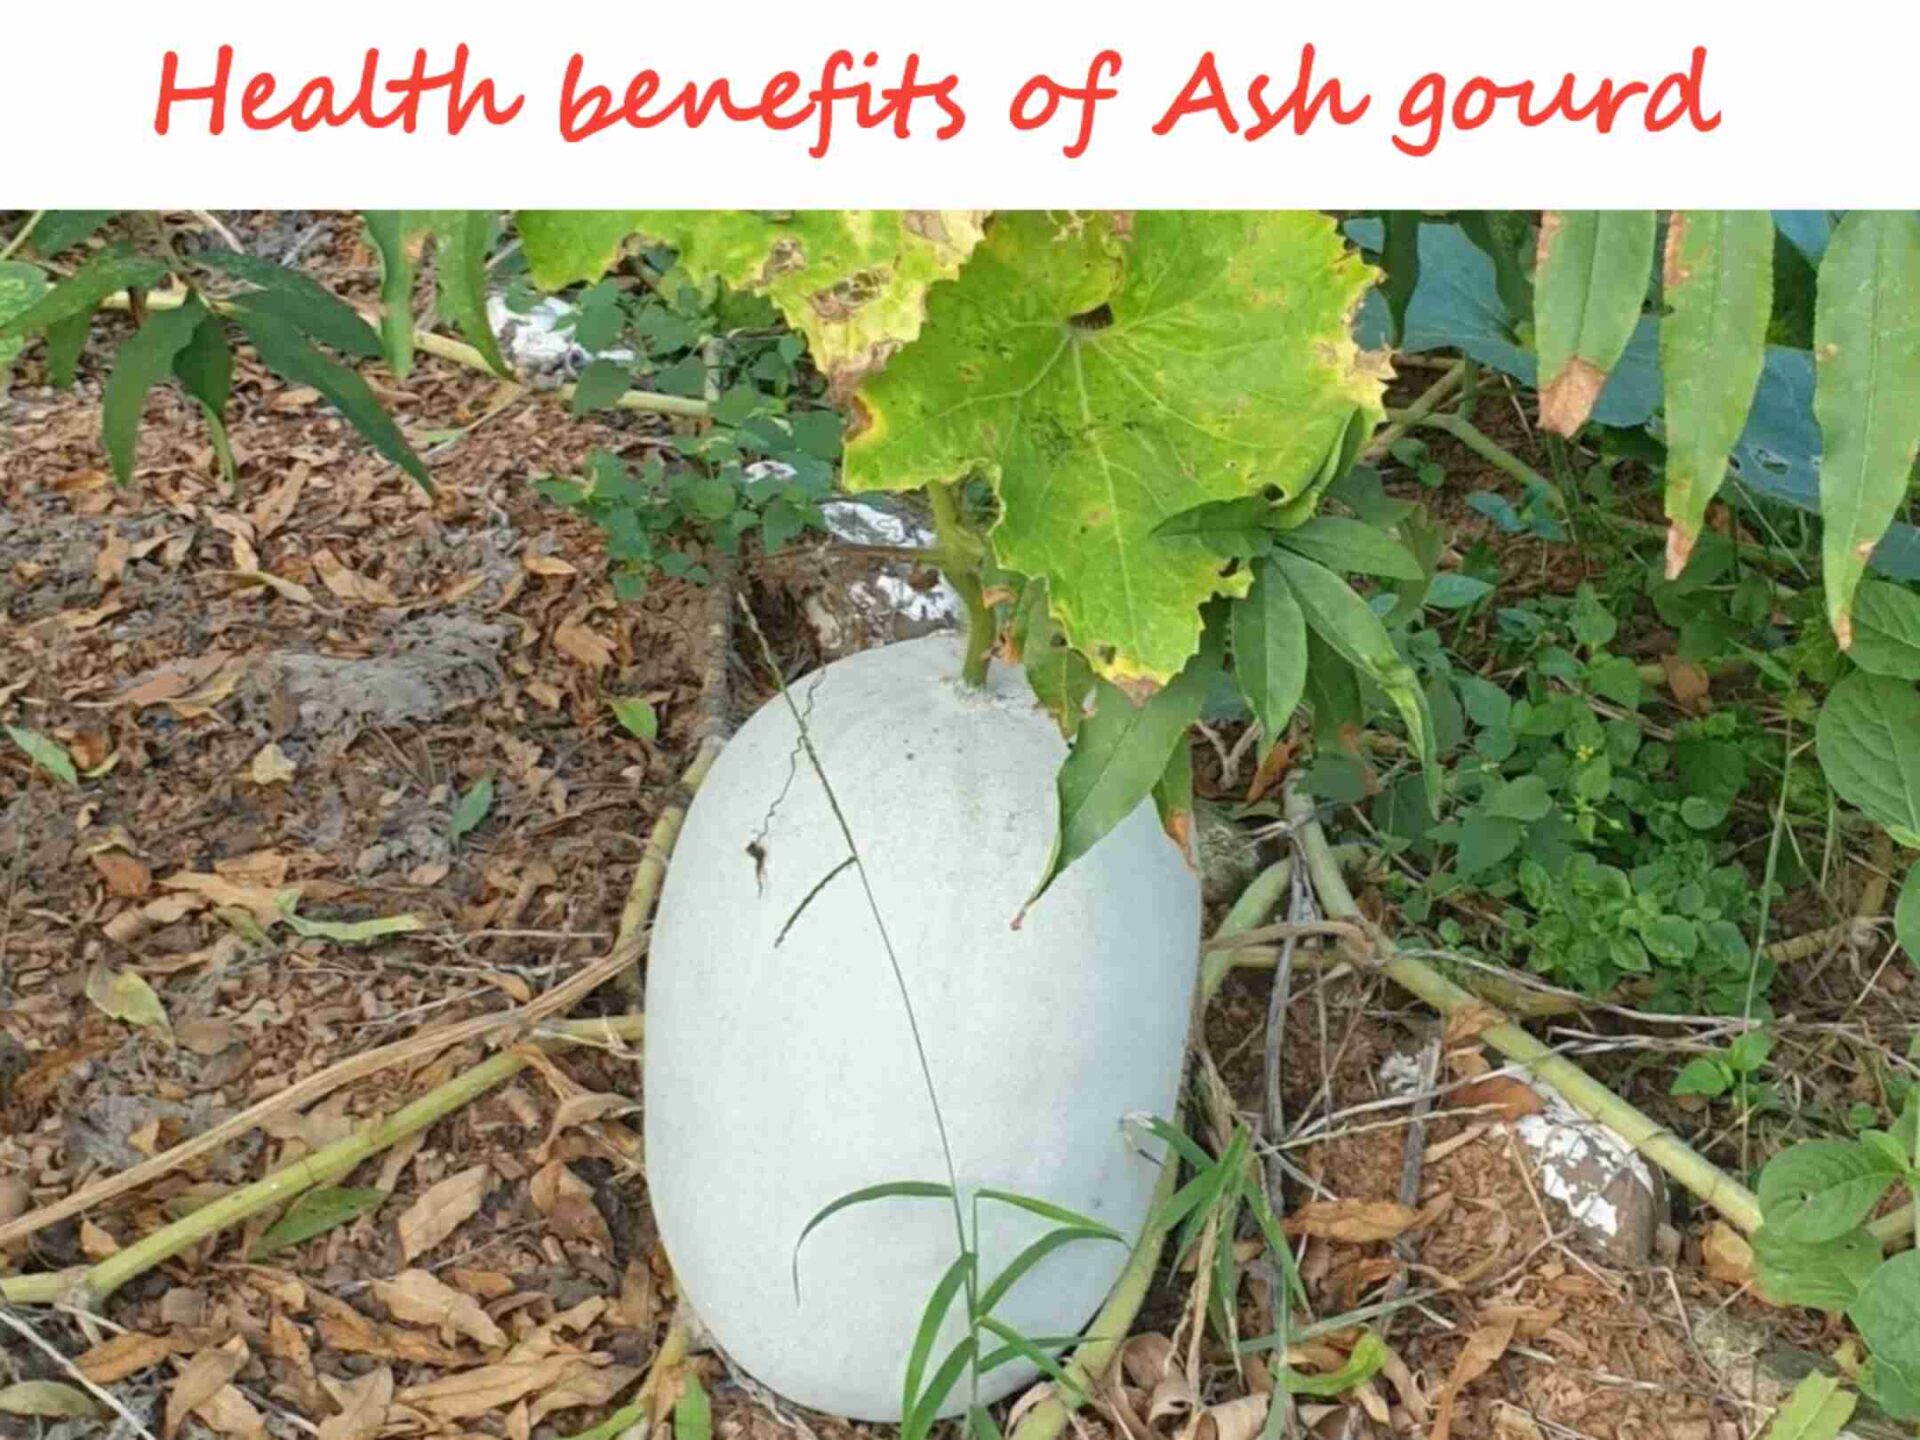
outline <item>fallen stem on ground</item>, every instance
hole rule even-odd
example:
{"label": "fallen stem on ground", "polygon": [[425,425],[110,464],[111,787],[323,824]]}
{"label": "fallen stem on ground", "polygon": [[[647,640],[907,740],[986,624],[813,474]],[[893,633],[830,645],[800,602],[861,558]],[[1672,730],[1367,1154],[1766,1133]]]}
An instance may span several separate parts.
{"label": "fallen stem on ground", "polygon": [[[1450,1018],[1478,1009],[1489,1023],[1477,1027],[1476,1036],[1558,1093],[1581,1115],[1607,1126],[1628,1145],[1747,1234],[1761,1224],[1760,1204],[1753,1192],[1510,1019],[1421,960],[1398,951],[1386,936],[1377,936],[1378,966],[1382,973]],[[1295,823],[1300,851],[1324,910],[1330,918],[1362,920],[1310,800],[1290,786],[1286,802],[1287,818]]]}
{"label": "fallen stem on ground", "polygon": [[[689,418],[707,418],[711,412],[707,401],[640,389],[629,389],[612,404],[617,408]],[[418,351],[503,379],[476,347],[424,328],[414,329],[413,342]],[[184,289],[151,292],[143,298],[148,310],[177,309],[185,303],[190,292]],[[125,291],[106,297],[101,308],[120,310],[131,308]],[[547,392],[571,401],[575,386],[569,382]],[[357,314],[377,330],[381,321],[375,313],[355,308]],[[226,313],[225,302],[209,300],[209,307],[218,313]]]}
{"label": "fallen stem on ground", "polygon": [[[1063,1369],[1081,1396],[1096,1394],[1097,1383],[1116,1360],[1145,1300],[1171,1227],[1155,1222],[1175,1191],[1179,1168],[1178,1155],[1166,1154],[1149,1203],[1149,1221],[1130,1253],[1128,1262]],[[1248,884],[1216,931],[1215,940],[1252,929],[1261,924],[1287,891],[1291,878],[1291,861],[1283,860],[1267,867]],[[1069,1423],[1070,1414],[1086,1401],[1063,1395],[1057,1384],[1051,1397],[1035,1405],[1014,1429],[1009,1440],[1057,1440]],[[1201,1015],[1231,968],[1229,950],[1204,955],[1199,979],[1196,1017]]]}

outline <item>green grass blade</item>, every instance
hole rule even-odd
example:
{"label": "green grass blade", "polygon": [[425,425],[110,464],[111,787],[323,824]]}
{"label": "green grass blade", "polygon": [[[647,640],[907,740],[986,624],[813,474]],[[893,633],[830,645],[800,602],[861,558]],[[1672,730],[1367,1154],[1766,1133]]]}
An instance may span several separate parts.
{"label": "green grass blade", "polygon": [[1384,236],[1381,258],[1386,274],[1381,287],[1388,306],[1392,341],[1398,346],[1404,338],[1407,312],[1418,284],[1420,272],[1419,237],[1422,212],[1413,211],[1386,211],[1382,213]]}
{"label": "green grass blade", "polygon": [[902,1416],[912,1414],[927,1362],[941,1326],[956,1294],[965,1282],[976,1261],[973,1251],[964,1251],[955,1258],[936,1286],[923,1312],[908,1359],[902,1391]]}
{"label": "green grass blade", "polygon": [[1540,417],[1543,428],[1569,438],[1582,427],[1633,334],[1649,289],[1657,223],[1653,210],[1624,211],[1549,211],[1544,215],[1539,239],[1534,298],[1535,338],[1539,357]]}
{"label": "green grass blade", "polygon": [[993,1201],[1014,1207],[1060,1224],[1088,1229],[1115,1240],[1124,1240],[1118,1231],[1098,1220],[1081,1214],[1068,1208],[1029,1196],[982,1186],[974,1193],[977,1199]]}
{"label": "green grass blade", "polygon": [[978,1308],[983,1313],[990,1313],[1022,1277],[1047,1255],[1067,1244],[1086,1241],[1126,1243],[1118,1233],[1106,1227],[1065,1226],[1047,1233],[1026,1246],[994,1279],[978,1299]]}
{"label": "green grass blade", "polygon": [[1819,270],[1815,318],[1816,383],[1813,408],[1823,436],[1819,480],[1825,594],[1830,623],[1843,650],[1851,646],[1851,603],[1873,549],[1904,503],[1920,433],[1920,219],[1910,212],[1853,211],[1837,225]]}
{"label": "green grass blade", "polygon": [[1081,1385],[1074,1380],[1055,1358],[1049,1355],[1037,1344],[1006,1323],[990,1315],[982,1315],[979,1322],[982,1327],[1003,1341],[1006,1347],[1018,1357],[1034,1365],[1076,1400],[1085,1400],[1085,1394]]}
{"label": "green grass blade", "polygon": [[1772,306],[1774,225],[1766,211],[1674,211],[1670,218],[1664,257],[1664,298],[1669,311],[1660,326],[1660,357],[1664,375],[1667,454],[1665,509],[1670,522],[1666,566],[1669,580],[1680,576],[1728,467],[1729,454],[1742,433],[1765,362],[1767,332]]}
{"label": "green grass blade", "polygon": [[914,1408],[903,1416],[899,1440],[925,1440],[943,1404],[978,1353],[977,1340],[970,1335],[956,1344],[936,1370]]}
{"label": "green grass blade", "polygon": [[894,1181],[861,1188],[838,1197],[813,1215],[802,1230],[795,1243],[792,1265],[792,1275],[796,1301],[799,1295],[799,1280],[798,1267],[800,1250],[808,1236],[830,1217],[851,1207],[888,1199],[905,1198],[936,1198],[952,1200],[953,1188],[943,1182]]}
{"label": "green grass blade", "polygon": [[695,1372],[689,1369],[683,1372],[683,1388],[675,1403],[673,1415],[674,1440],[712,1440],[712,1420],[710,1398]]}

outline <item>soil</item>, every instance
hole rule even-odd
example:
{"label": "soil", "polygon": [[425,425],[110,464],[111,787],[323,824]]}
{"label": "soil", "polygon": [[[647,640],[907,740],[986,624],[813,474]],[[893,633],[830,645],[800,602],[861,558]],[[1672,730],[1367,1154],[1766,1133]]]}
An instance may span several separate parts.
{"label": "soil", "polygon": [[[433,496],[377,457],[312,392],[288,388],[242,357],[232,418],[237,482],[223,489],[199,416],[171,389],[150,400],[134,483],[116,487],[99,446],[99,394],[122,320],[99,328],[72,393],[54,393],[28,357],[0,408],[0,720],[58,739],[88,777],[76,793],[0,749],[0,1222],[152,1156],[306,1075],[428,1027],[521,1005],[607,953],[651,826],[693,755],[711,672],[705,590],[661,580],[636,604],[615,601],[597,531],[536,495],[531,478],[575,472],[595,446],[637,457],[668,438],[656,417],[572,418],[556,400],[424,358],[405,385],[376,377],[379,395],[434,462]],[[565,1436],[588,1430],[619,1405],[655,1357],[676,1299],[647,1207],[635,1054],[582,1046],[546,1059],[340,1182],[387,1192],[384,1202],[315,1238],[254,1258],[273,1211],[146,1272],[92,1316],[69,1310],[9,1312],[57,1353],[98,1367],[101,1345],[150,1337],[150,1359],[107,1383],[120,1403],[155,1432],[255,1434]],[[1316,1314],[1337,1313],[1399,1271],[1417,1302],[1380,1322],[1395,1358],[1355,1401],[1301,1407],[1316,1435],[1429,1434],[1465,1350],[1503,1340],[1453,1406],[1455,1436],[1733,1439],[1754,1434],[1763,1413],[1722,1355],[1700,1342],[1697,1316],[1723,1311],[1830,1350],[1816,1323],[1764,1310],[1702,1266],[1706,1217],[1675,1211],[1652,1264],[1624,1270],[1572,1240],[1564,1211],[1541,1194],[1503,1117],[1449,1108],[1426,1127],[1408,1244],[1308,1239],[1300,1266]],[[1287,1114],[1322,1118],[1328,1138],[1292,1152],[1310,1198],[1394,1200],[1406,1165],[1405,1109],[1374,1112],[1391,1060],[1437,1036],[1434,1019],[1372,978],[1296,982],[1284,1041]],[[216,1194],[310,1153],[481,1062],[480,1042],[382,1071],[0,1254],[0,1270],[44,1272],[104,1257]],[[1808,1072],[1863,1084],[1856,1059],[1905,1023],[1878,950],[1830,956],[1805,1004],[1846,1027],[1806,1032]],[[824,658],[807,606],[886,563],[816,544],[798,556],[746,566],[740,582],[791,674]],[[255,252],[300,263],[351,297],[371,294],[375,262],[340,216],[230,215],[224,221]],[[1268,977],[1234,976],[1205,1020],[1204,1045],[1243,1114],[1258,1122]],[[712,1393],[719,1436],[847,1435],[862,1427],[784,1407],[709,1351],[692,1362]],[[1197,1415],[1271,1383],[1208,1341],[1189,1371]],[[1139,1328],[1190,1341],[1194,1274],[1163,1272]],[[126,974],[150,986],[168,1024],[126,1024],[93,999]],[[0,1328],[0,1382],[67,1378],[49,1354]],[[342,925],[412,916],[418,927],[359,943],[296,930],[279,905],[288,890],[300,920]],[[1636,1077],[1631,1052],[1599,1066],[1686,1134],[1705,1125]],[[736,719],[772,690],[739,646],[720,661]],[[438,1324],[394,1291],[396,1276],[423,1270],[463,1307]],[[0,1437],[97,1435],[105,1422],[0,1416]],[[606,701],[642,696],[661,718],[653,742],[620,728]],[[1445,1082],[1475,1080],[1490,1063],[1469,1036],[1446,1045]],[[364,1430],[332,1422],[389,1381],[394,1398]],[[1123,1405],[1075,1421],[1087,1437],[1130,1431]],[[490,780],[486,814],[456,834],[460,797]],[[572,1012],[625,1012],[631,991],[614,983]],[[1258,1286],[1243,1293],[1242,1334],[1272,1327]],[[503,1344],[544,1371],[544,1382],[499,1374]],[[1441,439],[1434,450],[1460,475],[1479,464]],[[1516,543],[1511,564],[1569,586]],[[1506,426],[1498,393],[1483,403],[1486,428]],[[1485,527],[1463,511],[1456,547]]]}

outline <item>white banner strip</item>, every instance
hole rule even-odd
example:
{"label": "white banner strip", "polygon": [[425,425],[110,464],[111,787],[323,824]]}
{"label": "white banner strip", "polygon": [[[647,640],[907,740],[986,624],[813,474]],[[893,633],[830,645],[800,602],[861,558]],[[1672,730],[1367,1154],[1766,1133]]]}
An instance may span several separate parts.
{"label": "white banner strip", "polygon": [[1908,101],[1919,11],[1878,0],[1828,0],[1814,11],[1779,11],[1740,0],[1622,0],[1600,7],[1480,0],[1465,9],[1405,0],[1346,5],[1212,3],[1088,5],[1002,0],[946,5],[876,3],[476,4],[471,0],[338,0],[317,8],[228,0],[172,6],[99,0],[89,5],[17,4],[10,15],[0,99],[0,203],[10,206],[709,207],[1534,207],[1538,206],[1897,207],[1920,202]]}

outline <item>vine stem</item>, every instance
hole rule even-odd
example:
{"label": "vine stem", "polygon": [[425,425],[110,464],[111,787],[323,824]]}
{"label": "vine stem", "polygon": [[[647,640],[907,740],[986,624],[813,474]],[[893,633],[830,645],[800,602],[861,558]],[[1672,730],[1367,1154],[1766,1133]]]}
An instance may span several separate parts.
{"label": "vine stem", "polygon": [[990,608],[986,605],[980,571],[985,552],[981,543],[966,527],[960,513],[960,485],[936,482],[927,487],[936,533],[936,555],[943,573],[960,596],[967,612],[967,638],[961,678],[970,686],[979,687],[985,682],[994,629]]}
{"label": "vine stem", "polygon": [[[1477,1037],[1548,1085],[1583,1116],[1604,1125],[1746,1234],[1758,1230],[1762,1218],[1758,1199],[1753,1192],[1517,1024],[1422,961],[1396,950],[1389,938],[1377,936],[1381,972],[1449,1018],[1472,1008],[1499,1016],[1496,1023],[1480,1029]],[[1286,817],[1295,825],[1299,851],[1328,918],[1363,920],[1309,799],[1291,786],[1286,797]]]}
{"label": "vine stem", "polygon": [[45,209],[33,211],[21,228],[0,252],[0,263],[9,260],[22,247],[35,231],[46,213]]}

